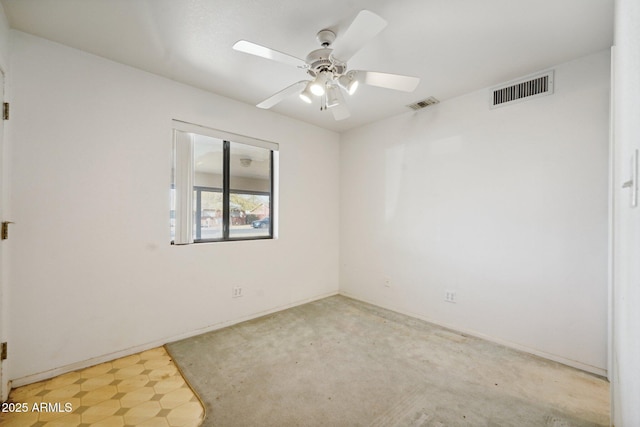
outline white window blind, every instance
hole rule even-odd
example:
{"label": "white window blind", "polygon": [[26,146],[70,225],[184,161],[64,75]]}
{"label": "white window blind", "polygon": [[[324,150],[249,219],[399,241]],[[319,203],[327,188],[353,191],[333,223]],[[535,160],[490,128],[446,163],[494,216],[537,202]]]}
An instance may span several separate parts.
{"label": "white window blind", "polygon": [[178,131],[174,131],[175,172],[175,188],[176,194],[175,205],[175,234],[174,243],[178,245],[193,243],[193,175],[193,136],[188,133]]}

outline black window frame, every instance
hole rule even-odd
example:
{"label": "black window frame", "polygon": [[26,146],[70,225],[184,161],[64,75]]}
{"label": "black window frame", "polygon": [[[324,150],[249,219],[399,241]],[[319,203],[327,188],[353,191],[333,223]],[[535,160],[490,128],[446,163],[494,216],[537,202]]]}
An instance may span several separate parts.
{"label": "black window frame", "polygon": [[[231,177],[231,141],[223,138],[223,165],[222,169],[223,187],[207,187],[194,185],[191,190],[196,193],[194,201],[196,205],[194,213],[194,225],[196,229],[193,239],[193,243],[202,243],[236,241],[267,240],[274,239],[274,205],[273,201],[274,189],[274,149],[263,148],[269,150],[269,188],[269,192],[265,192],[246,190],[235,190],[230,187]],[[233,194],[252,194],[265,196],[269,196],[269,220],[268,235],[258,236],[234,237],[230,237],[231,225],[230,195]],[[219,238],[196,238],[201,235],[201,196],[203,191],[217,192],[221,192],[223,204],[222,209],[222,236]],[[175,238],[170,244],[175,245]]]}

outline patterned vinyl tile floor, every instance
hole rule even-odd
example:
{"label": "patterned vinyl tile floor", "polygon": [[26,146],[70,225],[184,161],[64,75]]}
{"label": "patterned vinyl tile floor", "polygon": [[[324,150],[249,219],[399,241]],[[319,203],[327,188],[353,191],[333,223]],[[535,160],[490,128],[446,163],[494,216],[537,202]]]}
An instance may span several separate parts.
{"label": "patterned vinyl tile floor", "polygon": [[49,380],[28,385],[12,390],[0,413],[0,426],[32,426],[81,426],[116,426],[120,427],[139,426],[174,426],[195,427],[200,425],[204,418],[204,410],[200,401],[186,382],[168,354],[162,346],[150,350],[84,369],[64,374]]}

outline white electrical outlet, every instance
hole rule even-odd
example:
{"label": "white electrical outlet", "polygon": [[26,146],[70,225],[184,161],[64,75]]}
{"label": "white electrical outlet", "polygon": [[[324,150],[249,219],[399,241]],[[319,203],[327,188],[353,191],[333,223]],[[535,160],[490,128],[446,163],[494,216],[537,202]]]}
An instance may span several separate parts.
{"label": "white electrical outlet", "polygon": [[232,290],[232,297],[235,298],[241,297],[243,296],[242,289],[241,287],[234,287]]}
{"label": "white electrical outlet", "polygon": [[446,290],[445,293],[445,300],[446,302],[455,303],[457,302],[457,295],[456,291],[448,290]]}

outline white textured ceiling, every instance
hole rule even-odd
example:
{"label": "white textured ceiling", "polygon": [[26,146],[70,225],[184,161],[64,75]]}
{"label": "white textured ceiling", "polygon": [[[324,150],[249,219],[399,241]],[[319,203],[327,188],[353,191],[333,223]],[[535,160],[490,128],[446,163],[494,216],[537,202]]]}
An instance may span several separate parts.
{"label": "white textured ceiling", "polygon": [[320,29],[329,28],[336,32],[338,38],[361,9],[371,10],[388,21],[388,27],[348,62],[349,69],[362,69],[417,76],[422,81],[412,94],[365,86],[347,100],[353,116],[345,121],[335,121],[329,111],[319,111],[319,104],[305,105],[295,96],[273,107],[274,111],[335,131],[343,131],[380,119],[408,111],[406,105],[433,96],[442,101],[478,89],[490,86],[610,47],[613,40],[613,0],[239,0],[0,0],[12,28],[26,32],[234,99],[254,105],[287,86],[307,77],[303,70],[232,50],[232,45],[242,38],[304,59],[309,51],[319,48],[314,36]]}

